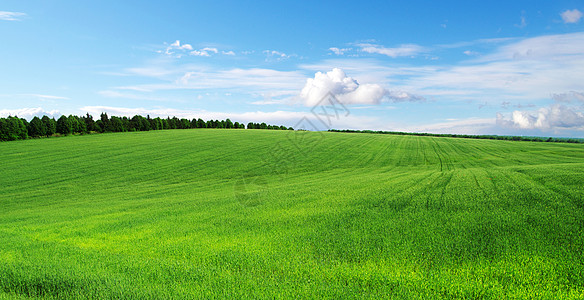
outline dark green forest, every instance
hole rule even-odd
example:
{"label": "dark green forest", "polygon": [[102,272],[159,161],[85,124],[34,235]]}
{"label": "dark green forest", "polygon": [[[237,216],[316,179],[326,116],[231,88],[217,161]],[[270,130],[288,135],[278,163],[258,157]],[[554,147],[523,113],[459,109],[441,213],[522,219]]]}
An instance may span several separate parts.
{"label": "dark green forest", "polygon": [[[10,116],[6,118],[0,118],[0,141],[22,140],[22,139],[80,134],[118,132],[144,131],[174,129],[214,128],[237,129],[245,129],[247,125],[237,122],[233,122],[229,119],[223,120],[211,120],[205,121],[200,118],[189,120],[185,118],[170,117],[164,118],[157,117],[153,118],[136,115],[131,118],[126,117],[108,116],[107,113],[102,113],[99,119],[94,120],[90,113],[80,117],[73,115],[66,116],[62,115],[56,120],[45,115],[41,118],[36,116],[29,121],[25,119],[14,116]],[[294,128],[289,127],[249,122],[246,129],[290,130]]]}

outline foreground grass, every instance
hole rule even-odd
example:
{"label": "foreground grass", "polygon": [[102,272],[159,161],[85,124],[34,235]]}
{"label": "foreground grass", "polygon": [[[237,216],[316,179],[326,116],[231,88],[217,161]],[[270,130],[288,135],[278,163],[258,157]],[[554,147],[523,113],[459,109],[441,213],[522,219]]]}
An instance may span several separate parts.
{"label": "foreground grass", "polygon": [[0,143],[0,298],[132,298],[149,299],[221,297],[283,298],[287,297],[356,298],[390,297],[395,298],[584,298],[584,149],[582,145],[530,143],[407,136],[389,136],[362,134],[284,132],[252,130],[176,130],[73,137]]}

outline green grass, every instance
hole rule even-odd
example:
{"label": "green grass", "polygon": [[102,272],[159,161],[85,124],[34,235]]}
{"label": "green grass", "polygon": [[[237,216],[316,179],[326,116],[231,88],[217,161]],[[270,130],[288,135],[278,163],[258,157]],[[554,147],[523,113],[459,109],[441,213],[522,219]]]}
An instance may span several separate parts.
{"label": "green grass", "polygon": [[0,143],[0,299],[25,298],[125,298],[148,299],[192,298],[380,298],[488,298],[584,299],[584,145],[496,141],[409,136],[246,130],[174,130],[70,137]]}

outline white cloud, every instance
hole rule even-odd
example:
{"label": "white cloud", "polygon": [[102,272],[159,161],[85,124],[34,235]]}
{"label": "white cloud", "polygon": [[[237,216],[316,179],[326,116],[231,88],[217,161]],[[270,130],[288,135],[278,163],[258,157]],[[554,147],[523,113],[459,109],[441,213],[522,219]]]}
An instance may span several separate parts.
{"label": "white cloud", "polygon": [[206,51],[198,50],[194,50],[189,53],[194,56],[199,56],[208,57],[211,55]]}
{"label": "white cloud", "polygon": [[538,129],[546,131],[557,131],[569,129],[572,130],[584,130],[584,113],[576,108],[559,104],[554,104],[550,106],[542,108],[536,111],[514,111],[510,116],[506,116],[500,113],[497,114],[497,124],[503,127],[525,129]]}
{"label": "white cloud", "polygon": [[406,90],[414,90],[423,95],[450,96],[452,100],[485,100],[498,102],[502,100],[532,101],[536,99],[548,99],[551,93],[564,91],[581,90],[584,76],[584,33],[570,33],[572,34],[551,35],[525,39],[517,41],[513,39],[511,43],[499,47],[490,54],[484,55],[477,59],[466,61],[460,64],[451,66],[432,66],[410,67],[405,79],[396,79]]}
{"label": "white cloud", "polygon": [[465,55],[470,56],[475,56],[479,55],[479,53],[474,51],[468,50],[467,50],[463,52]]}
{"label": "white cloud", "polygon": [[582,19],[583,15],[583,13],[577,9],[572,9],[574,10],[566,10],[561,13],[562,20],[567,24],[572,23],[577,23]]}
{"label": "white cloud", "polygon": [[[184,51],[189,51],[193,50],[193,47],[189,44],[185,44],[181,45],[180,41],[176,39],[176,41],[172,43],[166,48],[165,53],[166,54],[171,56],[176,54],[177,57],[181,57],[182,53],[184,53]],[[177,54],[176,53],[177,51],[181,53]]]}
{"label": "white cloud", "polygon": [[387,48],[379,45],[373,44],[363,43],[361,44],[357,44],[357,46],[361,47],[361,51],[374,54],[380,54],[388,56],[394,58],[398,57],[411,56],[427,51],[424,47],[418,45],[412,44],[404,44],[396,48]]}
{"label": "white cloud", "polygon": [[17,96],[29,97],[33,97],[38,99],[42,101],[53,100],[68,100],[71,98],[66,97],[50,95],[40,94],[20,94]]}
{"label": "white cloud", "polygon": [[33,118],[34,116],[41,117],[44,115],[51,117],[56,117],[62,114],[57,110],[47,111],[40,107],[35,108],[31,108],[9,109],[4,109],[0,110],[0,117],[15,116],[29,120]]}
{"label": "white cloud", "polygon": [[351,48],[342,48],[332,47],[328,49],[334,53],[334,54],[338,55],[342,55],[346,52],[351,50]]}
{"label": "white cloud", "polygon": [[200,50],[210,52],[212,52],[216,54],[218,53],[218,52],[217,48],[206,47]]}
{"label": "white cloud", "polygon": [[172,86],[166,86],[171,89],[176,88],[198,89],[217,88],[225,89],[252,88],[255,92],[268,91],[278,92],[289,91],[296,90],[300,88],[305,78],[305,76],[296,71],[280,71],[269,69],[254,68],[250,69],[243,69],[238,68],[229,70],[208,70],[204,69],[185,72]]}
{"label": "white cloud", "polygon": [[194,50],[190,52],[191,55],[196,56],[209,57],[213,54],[217,54],[220,52],[224,55],[228,55],[232,56],[236,54],[232,51],[220,51],[216,48],[212,47],[205,47],[203,48],[198,50]]}
{"label": "white cloud", "polygon": [[[195,49],[189,44],[182,44],[178,39],[176,41],[167,46],[164,52],[167,55],[175,57],[180,58],[187,53],[193,56],[209,57],[213,54],[217,54],[221,52],[222,54],[227,55],[235,55],[234,51],[220,51],[214,47],[205,47],[201,49]],[[157,52],[162,53],[162,50]]]}
{"label": "white cloud", "polygon": [[266,54],[266,61],[272,60],[274,59],[278,61],[280,61],[288,59],[292,57],[296,57],[298,55],[294,54],[286,54],[286,53],[274,50],[264,50],[263,53]]}
{"label": "white cloud", "polygon": [[11,21],[18,21],[23,17],[27,15],[25,13],[17,12],[0,11],[0,20]]}
{"label": "white cloud", "polygon": [[326,96],[329,92],[336,96],[338,100],[345,104],[378,104],[387,93],[385,89],[379,85],[375,84],[366,84],[360,85],[355,79],[346,76],[343,70],[336,68],[326,73],[317,72],[313,78],[308,78],[305,85],[299,96],[305,101],[305,105],[310,106],[314,106]]}
{"label": "white cloud", "polygon": [[582,92],[571,91],[567,93],[552,94],[552,99],[558,102],[568,102],[577,101],[584,102],[584,93]]}
{"label": "white cloud", "polygon": [[425,98],[421,96],[412,94],[408,92],[402,91],[388,91],[387,95],[387,98],[393,102],[410,102],[421,101],[425,101]]}
{"label": "white cloud", "polygon": [[308,78],[304,87],[301,91],[300,96],[304,101],[304,105],[313,106],[317,104],[330,92],[343,104],[378,104],[385,99],[395,102],[410,101],[417,101],[423,98],[413,95],[409,93],[400,91],[394,91],[390,92],[378,84],[360,84],[354,79],[346,75],[344,71],[338,68],[334,68],[330,71],[325,73],[319,72],[315,73],[314,78]]}

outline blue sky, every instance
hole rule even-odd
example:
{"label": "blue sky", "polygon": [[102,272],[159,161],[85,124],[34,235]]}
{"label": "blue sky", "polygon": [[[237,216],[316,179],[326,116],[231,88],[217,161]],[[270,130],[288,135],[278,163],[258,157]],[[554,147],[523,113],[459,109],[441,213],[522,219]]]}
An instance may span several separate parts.
{"label": "blue sky", "polygon": [[[14,115],[29,118],[35,115],[92,114],[171,116],[210,119],[229,119],[242,122],[254,121],[302,127],[302,120],[308,120],[319,129],[338,128],[413,131],[447,133],[531,135],[584,137],[584,1],[392,1],[379,2],[245,1],[20,1],[4,0],[0,8],[0,116]],[[326,125],[314,113],[324,104],[320,101],[329,91],[346,109]]]}

